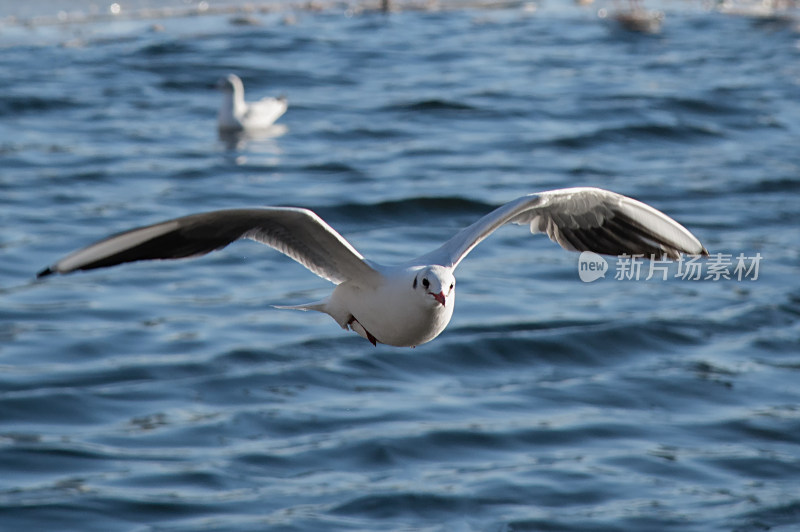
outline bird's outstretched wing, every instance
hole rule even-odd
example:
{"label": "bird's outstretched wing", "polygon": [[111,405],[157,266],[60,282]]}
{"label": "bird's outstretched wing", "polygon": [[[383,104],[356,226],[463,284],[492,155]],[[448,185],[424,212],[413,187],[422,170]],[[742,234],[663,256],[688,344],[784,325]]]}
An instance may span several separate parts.
{"label": "bird's outstretched wing", "polygon": [[478,244],[498,228],[507,223],[529,224],[532,233],[544,233],[565,249],[575,251],[591,251],[605,255],[640,254],[646,256],[677,258],[680,254],[707,255],[707,251],[694,235],[677,222],[663,213],[639,201],[602,189],[581,187],[553,190],[521,197],[498,208],[459,232],[439,248],[417,259],[421,264],[437,264],[454,268]]}
{"label": "bird's outstretched wing", "polygon": [[282,207],[220,210],[191,215],[119,233],[72,253],[39,273],[38,277],[52,274],[106,267],[128,262],[158,259],[174,259],[199,256],[223,248],[235,240],[247,238],[266,244],[295,260],[319,276],[337,284],[350,279],[366,280],[377,273],[345,239],[312,211],[306,209]]}

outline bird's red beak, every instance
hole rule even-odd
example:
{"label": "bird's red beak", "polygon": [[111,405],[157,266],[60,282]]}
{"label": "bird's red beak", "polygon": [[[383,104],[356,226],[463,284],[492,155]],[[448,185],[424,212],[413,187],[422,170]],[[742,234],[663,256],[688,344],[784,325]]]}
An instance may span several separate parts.
{"label": "bird's red beak", "polygon": [[435,293],[430,292],[430,293],[442,306],[446,306],[446,301],[443,292]]}

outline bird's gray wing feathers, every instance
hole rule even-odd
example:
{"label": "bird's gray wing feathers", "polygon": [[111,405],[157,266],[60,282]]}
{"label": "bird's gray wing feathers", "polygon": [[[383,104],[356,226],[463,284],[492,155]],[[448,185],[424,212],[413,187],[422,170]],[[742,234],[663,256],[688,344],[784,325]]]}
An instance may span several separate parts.
{"label": "bird's gray wing feathers", "polygon": [[368,279],[377,273],[346,240],[313,212],[306,209],[282,207],[220,210],[186,216],[116,234],[71,254],[39,273],[39,277],[54,273],[62,273],[106,267],[124,263],[144,260],[173,259],[199,256],[222,248],[239,239],[248,238],[265,244],[292,258],[316,274],[336,284],[352,279]]}
{"label": "bird's gray wing feathers", "polygon": [[646,256],[677,258],[680,254],[707,255],[707,251],[694,235],[677,222],[663,213],[639,201],[602,189],[582,187],[553,190],[521,197],[498,208],[458,233],[439,248],[417,259],[421,263],[435,263],[454,268],[478,244],[498,228],[508,223],[528,224],[532,233],[544,233],[565,249],[575,251],[591,251],[605,255],[640,254]]}

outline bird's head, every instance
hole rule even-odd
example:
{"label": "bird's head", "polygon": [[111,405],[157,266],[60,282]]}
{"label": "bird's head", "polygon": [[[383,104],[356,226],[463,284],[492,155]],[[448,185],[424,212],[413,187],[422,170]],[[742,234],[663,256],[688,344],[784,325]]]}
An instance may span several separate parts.
{"label": "bird's head", "polygon": [[412,289],[419,294],[427,301],[435,306],[450,307],[452,308],[454,295],[455,279],[451,271],[447,268],[437,265],[431,265],[423,268],[415,272],[414,278],[412,282]]}
{"label": "bird's head", "polygon": [[243,87],[242,81],[239,77],[234,74],[230,74],[226,76],[219,79],[216,85],[217,89],[225,93],[233,93],[237,91],[237,87]]}

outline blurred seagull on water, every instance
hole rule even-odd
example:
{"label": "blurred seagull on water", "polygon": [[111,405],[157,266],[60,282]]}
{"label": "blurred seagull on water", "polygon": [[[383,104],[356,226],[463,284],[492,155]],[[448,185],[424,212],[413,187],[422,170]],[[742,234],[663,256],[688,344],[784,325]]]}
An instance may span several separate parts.
{"label": "blurred seagull on water", "polygon": [[281,116],[286,112],[288,105],[286,97],[266,97],[258,101],[246,103],[243,84],[240,78],[234,74],[230,74],[218,80],[217,87],[223,94],[223,101],[218,114],[218,128],[220,132],[228,133],[248,130],[268,128]]}

